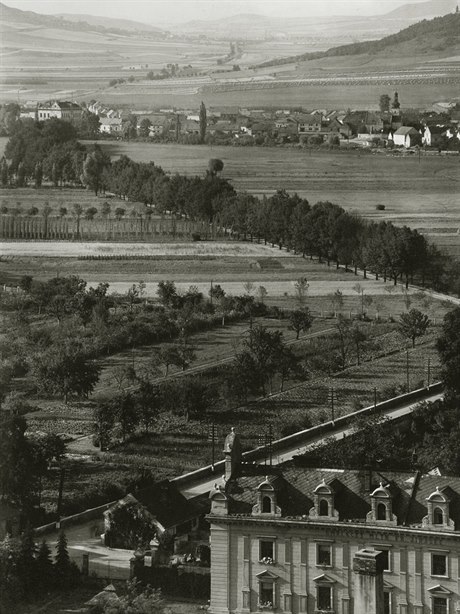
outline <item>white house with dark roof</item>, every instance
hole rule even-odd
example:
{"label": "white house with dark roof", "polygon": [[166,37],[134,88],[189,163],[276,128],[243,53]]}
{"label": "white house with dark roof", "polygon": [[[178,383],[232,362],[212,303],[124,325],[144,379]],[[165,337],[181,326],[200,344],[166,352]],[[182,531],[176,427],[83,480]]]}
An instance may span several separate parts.
{"label": "white house with dark roof", "polygon": [[293,464],[274,468],[250,465],[230,468],[230,451],[226,475],[210,494],[211,511],[207,518],[211,527],[211,614],[241,614],[273,612],[291,614],[369,614],[360,609],[354,571],[355,557],[362,551],[383,553],[382,614],[455,614],[460,612],[460,478],[411,472],[394,472],[300,467]]}
{"label": "white house with dark roof", "polygon": [[393,141],[395,146],[401,146],[407,148],[412,147],[416,145],[420,145],[422,140],[419,132],[415,128],[406,126],[402,126],[393,133]]}
{"label": "white house with dark roof", "polygon": [[56,101],[52,102],[37,105],[37,117],[38,121],[45,121],[52,118],[56,118],[71,122],[78,120],[81,117],[82,109],[77,103],[66,101]]}

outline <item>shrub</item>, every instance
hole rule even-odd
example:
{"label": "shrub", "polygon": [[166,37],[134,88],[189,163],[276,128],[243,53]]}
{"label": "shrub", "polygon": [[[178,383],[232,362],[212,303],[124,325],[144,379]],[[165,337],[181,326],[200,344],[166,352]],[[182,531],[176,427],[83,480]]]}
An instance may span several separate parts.
{"label": "shrub", "polygon": [[381,204],[377,204],[379,205],[376,205],[376,210],[383,211],[385,210],[385,205]]}
{"label": "shrub", "polygon": [[201,241],[201,237],[199,233],[194,232],[193,234],[192,232],[192,240],[195,242]]}

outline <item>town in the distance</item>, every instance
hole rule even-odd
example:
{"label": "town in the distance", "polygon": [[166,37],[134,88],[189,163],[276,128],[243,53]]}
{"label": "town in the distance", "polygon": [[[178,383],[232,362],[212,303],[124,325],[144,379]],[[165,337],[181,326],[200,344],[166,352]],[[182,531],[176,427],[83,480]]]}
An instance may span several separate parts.
{"label": "town in the distance", "polygon": [[82,138],[109,137],[128,140],[137,138],[156,143],[169,143],[247,146],[266,146],[297,145],[308,147],[327,146],[331,147],[380,148],[402,147],[406,149],[421,147],[458,152],[460,145],[460,105],[453,100],[436,103],[425,109],[401,108],[397,91],[391,96],[383,93],[374,106],[378,105],[379,111],[368,109],[350,110],[332,110],[322,109],[310,110],[285,108],[277,109],[265,108],[259,109],[235,107],[213,107],[205,111],[205,127],[200,119],[200,109],[167,109],[147,110],[110,108],[94,100],[81,104],[70,101],[28,102],[23,106],[11,105],[4,109],[4,115],[16,112],[20,119],[31,119],[38,121],[54,118],[63,119],[75,125]]}
{"label": "town in the distance", "polygon": [[46,16],[26,9],[24,0],[12,0],[16,8],[0,4],[0,443],[0,614],[460,614],[460,16],[454,0],[421,0],[408,6],[396,0],[388,14],[352,16],[367,4],[349,0],[349,15],[324,16],[317,0],[297,4],[299,15],[284,16],[281,2],[276,17],[247,14],[220,17],[219,2],[208,19],[198,20],[200,3],[172,1],[186,12],[196,5],[196,20],[161,26],[152,19],[163,3],[132,2],[132,14],[142,14],[145,24],[127,19],[121,3],[99,8],[101,16],[66,13]]}

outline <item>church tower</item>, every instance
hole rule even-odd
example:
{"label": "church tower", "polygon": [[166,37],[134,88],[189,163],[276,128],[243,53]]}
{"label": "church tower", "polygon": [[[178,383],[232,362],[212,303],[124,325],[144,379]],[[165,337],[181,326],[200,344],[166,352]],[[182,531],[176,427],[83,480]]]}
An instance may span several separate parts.
{"label": "church tower", "polygon": [[402,126],[402,121],[400,108],[400,104],[398,92],[394,92],[394,97],[392,103],[390,112],[391,114],[391,129],[396,130]]}

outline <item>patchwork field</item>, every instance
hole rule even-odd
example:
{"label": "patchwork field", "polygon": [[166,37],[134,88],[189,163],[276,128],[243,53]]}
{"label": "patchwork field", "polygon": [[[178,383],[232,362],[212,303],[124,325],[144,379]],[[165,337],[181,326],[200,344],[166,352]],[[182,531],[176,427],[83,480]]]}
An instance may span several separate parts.
{"label": "patchwork field", "polygon": [[[210,158],[218,157],[224,161],[223,176],[230,180],[236,189],[260,195],[269,195],[282,188],[305,197],[312,203],[329,200],[372,220],[388,220],[400,225],[407,225],[418,229],[455,256],[460,256],[460,211],[458,207],[459,177],[459,157],[428,153],[420,156],[362,152],[326,152],[296,148],[247,148],[116,142],[100,142],[111,156],[116,157],[124,154],[137,161],[154,161],[168,172],[202,176]],[[376,206],[385,204],[385,211],[377,211]]]}

